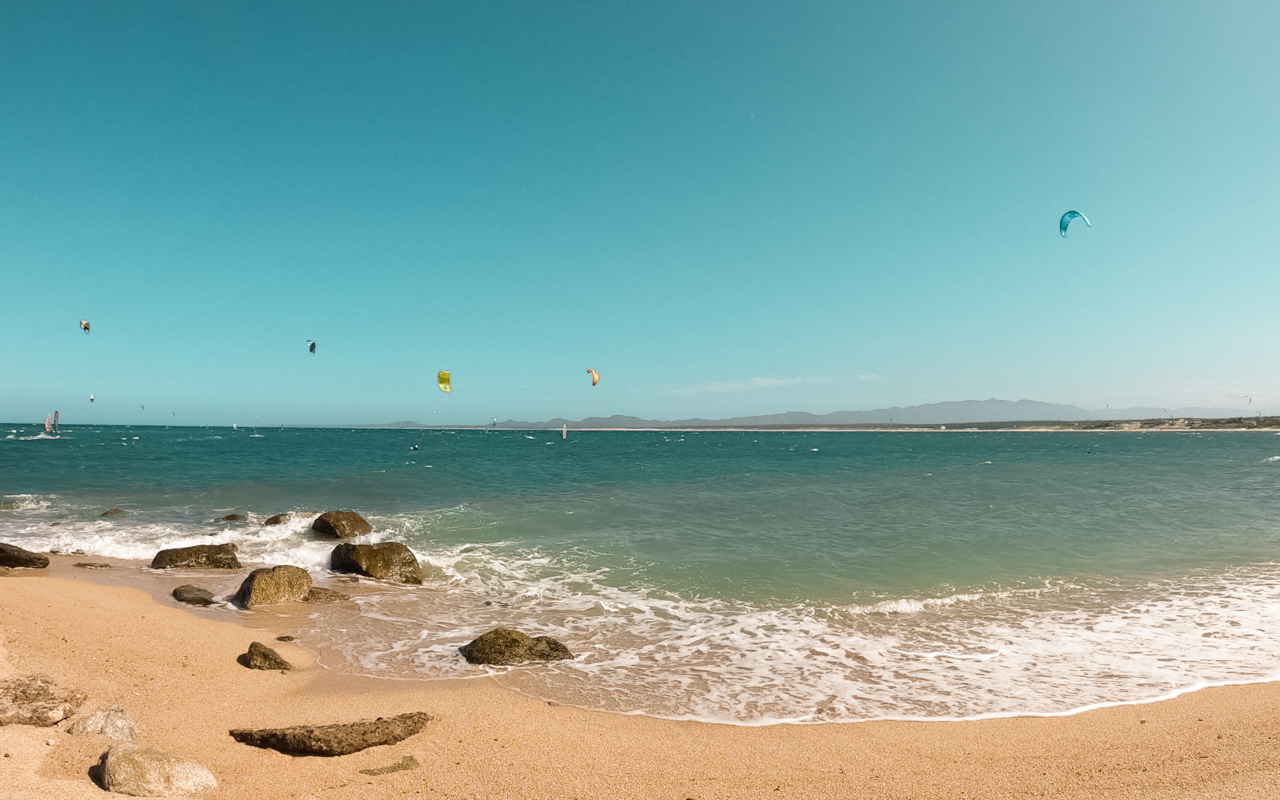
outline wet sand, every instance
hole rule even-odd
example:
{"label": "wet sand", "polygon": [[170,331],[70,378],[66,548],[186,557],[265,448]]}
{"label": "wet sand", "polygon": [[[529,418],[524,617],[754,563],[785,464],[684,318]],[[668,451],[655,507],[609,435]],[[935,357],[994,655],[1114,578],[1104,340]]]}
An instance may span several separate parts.
{"label": "wet sand", "polygon": [[[999,719],[961,722],[889,722],[743,727],[610,714],[548,704],[504,689],[488,678],[443,682],[383,681],[342,676],[317,666],[305,648],[273,639],[287,628],[289,608],[250,617],[186,610],[157,592],[116,584],[108,574],[70,569],[71,558],[55,558],[55,570],[0,570],[0,678],[39,673],[90,695],[80,715],[116,705],[125,709],[140,727],[140,743],[205,764],[220,784],[200,797],[345,798],[697,798],[1271,798],[1280,796],[1280,683],[1210,688],[1155,703],[1099,709],[1067,717]],[[0,727],[0,796],[7,798],[103,798],[87,773],[111,743],[102,736],[69,736],[66,722],[54,728]],[[238,744],[228,729],[345,722],[423,710],[435,716],[424,731],[402,743],[335,758],[295,757]],[[250,671],[236,661],[253,640],[265,642],[298,667],[290,673]],[[417,760],[417,768],[376,775],[361,773],[397,764],[408,755]]]}

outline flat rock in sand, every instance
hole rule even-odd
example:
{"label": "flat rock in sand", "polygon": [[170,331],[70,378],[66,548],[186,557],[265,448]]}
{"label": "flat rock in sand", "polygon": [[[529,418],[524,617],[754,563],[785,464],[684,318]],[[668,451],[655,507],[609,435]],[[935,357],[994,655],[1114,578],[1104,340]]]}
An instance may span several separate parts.
{"label": "flat rock in sand", "polygon": [[458,649],[466,660],[471,664],[510,665],[528,662],[572,659],[573,655],[564,644],[548,636],[530,637],[522,632],[497,627]]}
{"label": "flat rock in sand", "polygon": [[395,744],[421,731],[433,717],[425,712],[412,712],[392,717],[351,723],[314,726],[299,726],[277,729],[236,729],[229,732],[236,741],[256,747],[271,749],[291,755],[339,756],[361,751],[370,747]]}
{"label": "flat rock in sand", "polygon": [[8,681],[0,681],[0,726],[15,724],[39,727],[50,727],[75,713],[87,698],[84,692],[57,689],[51,680],[43,676],[33,675]]}
{"label": "flat rock in sand", "polygon": [[208,606],[214,604],[214,599],[213,595],[209,590],[189,584],[186,584],[175,588],[172,593],[173,597],[180,602],[193,605]]}
{"label": "flat rock in sand", "polygon": [[123,709],[117,708],[112,708],[103,710],[84,718],[77,719],[66,731],[72,735],[83,735],[92,734],[103,735],[113,740],[120,741],[128,741],[136,739],[138,734],[136,726]]}

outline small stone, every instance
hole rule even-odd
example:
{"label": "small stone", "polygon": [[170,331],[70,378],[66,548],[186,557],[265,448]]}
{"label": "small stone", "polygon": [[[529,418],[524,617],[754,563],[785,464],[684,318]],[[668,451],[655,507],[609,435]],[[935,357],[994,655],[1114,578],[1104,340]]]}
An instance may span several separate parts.
{"label": "small stone", "polygon": [[108,563],[96,562],[82,562],[74,564],[74,567],[85,569],[108,569],[112,568],[112,565]]}
{"label": "small stone", "polygon": [[241,664],[251,669],[287,671],[293,669],[293,666],[272,649],[256,641],[251,643],[247,652],[238,659]]}
{"label": "small stone", "polygon": [[201,606],[208,606],[214,604],[214,597],[210,591],[193,585],[187,584],[175,588],[172,593],[173,597],[180,602]]}
{"label": "small stone", "polygon": [[73,735],[99,734],[117,741],[129,741],[137,738],[138,732],[136,726],[123,709],[117,708],[110,708],[96,713],[88,717],[76,720],[68,729],[68,733]]}
{"label": "small stone", "polygon": [[288,642],[295,641],[296,637],[289,635],[285,635],[276,637],[276,640],[282,642]]}

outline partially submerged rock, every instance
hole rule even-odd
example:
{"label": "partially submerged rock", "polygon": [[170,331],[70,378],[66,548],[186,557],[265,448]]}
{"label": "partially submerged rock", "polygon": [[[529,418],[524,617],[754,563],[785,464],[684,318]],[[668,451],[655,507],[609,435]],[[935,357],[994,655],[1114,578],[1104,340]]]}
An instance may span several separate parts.
{"label": "partially submerged rock", "polygon": [[0,543],[0,567],[19,568],[31,568],[38,569],[47,568],[49,564],[48,556],[38,554],[13,545]]}
{"label": "partially submerged rock", "polygon": [[111,569],[113,565],[103,562],[80,562],[72,565],[77,568],[88,569]]}
{"label": "partially submerged rock", "polygon": [[116,508],[112,508],[100,514],[100,517],[110,517],[124,513],[122,509]]}
{"label": "partially submerged rock", "polygon": [[520,632],[503,628],[497,628],[482,635],[458,649],[466,660],[471,664],[510,665],[532,661],[570,660],[573,656],[566,646],[554,639],[546,636],[532,637]]}
{"label": "partially submerged rock", "polygon": [[259,642],[255,641],[250,644],[247,653],[240,656],[237,660],[245,667],[258,670],[266,670],[287,671],[293,669],[293,665],[286,661],[274,650]]}
{"label": "partially submerged rock", "polygon": [[120,741],[130,741],[136,739],[138,734],[136,726],[123,709],[117,708],[109,708],[77,720],[68,728],[67,732],[72,735],[83,735],[92,734],[103,735],[113,740]]}
{"label": "partially submerged rock", "polygon": [[157,552],[150,565],[150,569],[240,569],[241,565],[236,555],[236,545],[232,543],[213,545],[201,545],[179,548],[163,549]]}
{"label": "partially submerged rock", "polygon": [[122,744],[111,747],[102,757],[100,764],[101,786],[108,791],[142,797],[181,795],[217,788],[217,781],[209,770],[196,762],[172,756],[163,752],[133,744]]}
{"label": "partially submerged rock", "polygon": [[0,726],[15,724],[39,727],[50,727],[75,713],[87,698],[84,692],[56,689],[52,681],[43,676],[33,675],[8,681],[0,681]]}
{"label": "partially submerged rock", "polygon": [[237,513],[232,513],[219,518],[217,521],[224,522],[241,522],[246,521],[247,517],[244,515]]}
{"label": "partially submerged rock", "polygon": [[348,595],[323,587],[313,587],[304,599],[304,602],[314,604],[325,604],[349,599]]}
{"label": "partially submerged rock", "polygon": [[378,579],[411,584],[422,584],[421,567],[412,551],[400,542],[387,542],[376,544],[360,544],[344,543],[336,546],[331,555],[331,569],[338,572],[355,573]]}
{"label": "partially submerged rock", "polygon": [[361,751],[370,747],[395,744],[421,731],[433,717],[425,712],[412,712],[393,717],[352,723],[315,726],[299,726],[277,729],[236,729],[229,732],[236,741],[253,746],[275,750],[292,755],[339,756]]}
{"label": "partially submerged rock", "polygon": [[357,513],[352,511],[331,511],[320,515],[312,522],[312,529],[318,533],[332,538],[345,539],[356,537],[370,532],[373,526]]}
{"label": "partially submerged rock", "polygon": [[172,593],[173,597],[180,602],[193,605],[206,606],[212,605],[215,601],[213,595],[209,590],[189,584],[186,584],[175,588]]}
{"label": "partially submerged rock", "polygon": [[289,565],[283,565],[272,568],[261,568],[253,571],[247,576],[233,599],[234,604],[246,609],[261,605],[268,605],[289,602],[305,602],[312,589],[312,579],[305,569]]}
{"label": "partially submerged rock", "polygon": [[262,526],[273,526],[283,524],[294,519],[299,519],[316,516],[316,512],[296,511],[292,511],[273,515],[264,520]]}

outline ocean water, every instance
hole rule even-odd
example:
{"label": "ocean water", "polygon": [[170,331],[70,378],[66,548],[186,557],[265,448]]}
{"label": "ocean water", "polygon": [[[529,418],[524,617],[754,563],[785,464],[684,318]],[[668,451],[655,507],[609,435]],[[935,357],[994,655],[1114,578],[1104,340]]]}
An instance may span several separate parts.
{"label": "ocean water", "polygon": [[[0,542],[134,560],[140,573],[158,548],[233,541],[247,567],[291,563],[309,569],[317,581],[355,595],[352,603],[313,607],[298,625],[326,668],[416,681],[490,674],[514,689],[555,702],[620,712],[745,724],[1061,714],[1105,704],[1149,701],[1206,685],[1280,679],[1280,437],[1267,432],[609,432],[509,431],[72,427],[46,439],[34,425],[0,428],[0,494]],[[308,516],[274,528],[260,525],[272,513],[355,509],[375,526],[362,541],[404,541],[427,567],[422,587],[341,583],[325,569],[332,544],[310,535]],[[468,666],[456,648],[498,625],[556,637],[576,655],[572,661],[507,668]],[[229,512],[249,515],[246,523],[215,522]]]}

